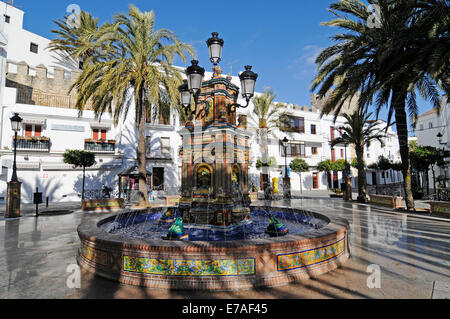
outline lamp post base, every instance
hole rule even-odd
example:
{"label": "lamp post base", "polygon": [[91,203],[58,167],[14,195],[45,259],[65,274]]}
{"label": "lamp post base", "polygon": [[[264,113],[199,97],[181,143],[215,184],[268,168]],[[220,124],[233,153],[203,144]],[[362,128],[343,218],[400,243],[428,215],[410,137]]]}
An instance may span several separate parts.
{"label": "lamp post base", "polygon": [[12,181],[8,183],[7,196],[6,210],[5,214],[5,218],[16,218],[20,217],[20,213],[21,193],[21,183],[19,182]]}

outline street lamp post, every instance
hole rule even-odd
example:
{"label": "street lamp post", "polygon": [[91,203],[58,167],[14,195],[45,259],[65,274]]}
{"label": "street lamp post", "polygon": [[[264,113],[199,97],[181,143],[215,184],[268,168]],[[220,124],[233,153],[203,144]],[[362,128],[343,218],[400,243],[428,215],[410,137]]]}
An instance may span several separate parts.
{"label": "street lamp post", "polygon": [[[287,199],[291,199],[291,182],[290,178],[289,173],[287,162],[287,149],[289,142],[289,141],[286,136],[284,139],[283,138],[282,143],[284,148],[285,162],[285,174],[283,182],[284,197]],[[301,180],[300,183],[302,182]]]}
{"label": "street lamp post", "polygon": [[[189,114],[191,110],[191,101],[193,96],[195,104],[204,103],[207,101],[199,102],[198,98],[202,88],[202,84],[205,73],[205,69],[198,65],[198,60],[192,60],[191,65],[186,70],[187,81],[182,85],[179,88],[182,104],[187,116],[195,115],[195,110],[193,113]],[[237,108],[248,108],[250,101],[254,95],[255,85],[258,75],[252,71],[252,66],[246,65],[244,71],[239,76],[241,82],[242,96],[246,101],[246,105],[241,105],[236,102],[228,105],[228,110],[229,114],[235,112]],[[218,37],[219,33],[213,32],[211,38],[207,40],[210,56],[210,60],[214,65],[215,68],[222,59],[222,51],[224,43],[224,40]],[[200,113],[195,116],[199,117]]]}
{"label": "street lamp post", "polygon": [[13,117],[10,119],[11,121],[12,130],[14,131],[14,148],[13,152],[14,156],[13,165],[13,170],[11,180],[8,184],[7,199],[7,205],[6,209],[5,218],[15,218],[20,217],[20,206],[21,188],[21,184],[18,180],[17,175],[17,167],[16,160],[17,146],[17,142],[18,132],[20,131],[23,118],[20,117],[18,113],[15,113]]}
{"label": "street lamp post", "polygon": [[[439,132],[437,136],[440,146],[442,146],[442,151],[444,160],[446,163],[444,167],[444,172],[445,178],[447,178],[447,163],[445,159],[446,150],[446,146],[447,144],[442,142],[443,135]],[[443,186],[447,187],[446,183],[447,185],[446,179],[444,181],[445,185]]]}

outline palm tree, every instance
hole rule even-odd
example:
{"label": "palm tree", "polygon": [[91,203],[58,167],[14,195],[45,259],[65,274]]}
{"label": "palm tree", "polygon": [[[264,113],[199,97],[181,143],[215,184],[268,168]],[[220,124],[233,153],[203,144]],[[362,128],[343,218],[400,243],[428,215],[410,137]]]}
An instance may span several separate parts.
{"label": "palm tree", "polygon": [[[178,87],[182,82],[182,78],[179,72],[173,65],[174,58],[178,57],[185,62],[187,58],[185,52],[194,55],[192,47],[179,41],[172,31],[166,29],[154,30],[155,16],[154,12],[142,12],[134,6],[130,6],[129,13],[116,15],[112,24],[107,24],[101,27],[95,35],[94,46],[90,43],[84,44],[80,41],[80,47],[86,46],[92,49],[84,62],[83,72],[72,87],[78,92],[76,106],[81,112],[89,101],[97,117],[101,117],[106,112],[113,114],[116,125],[120,118],[130,116],[130,106],[134,103],[134,113],[138,134],[137,157],[139,174],[140,206],[146,206],[148,202],[148,192],[146,180],[146,154],[145,149],[146,123],[152,107],[163,105],[169,100],[172,105],[178,105],[179,94]],[[85,51],[80,48],[80,52]]]}
{"label": "palm tree", "polygon": [[357,158],[358,182],[358,202],[367,202],[367,197],[366,192],[367,184],[364,158],[365,146],[370,144],[373,141],[378,141],[384,146],[384,139],[386,136],[382,129],[378,128],[378,123],[374,121],[370,121],[372,114],[362,109],[358,109],[351,115],[345,114],[346,123],[345,126],[338,128],[343,130],[342,136],[335,139],[331,142],[331,146],[333,147],[340,144],[354,145]]}
{"label": "palm tree", "polygon": [[276,96],[272,90],[267,90],[261,95],[255,97],[253,102],[254,106],[253,112],[250,117],[250,123],[252,128],[256,131],[256,135],[262,146],[262,159],[263,179],[263,183],[265,198],[268,199],[271,197],[270,191],[270,184],[268,170],[268,143],[269,135],[273,135],[276,128],[279,127],[280,119],[285,113],[283,109],[285,106],[281,104],[274,104],[274,100]]}
{"label": "palm tree", "polygon": [[[430,22],[431,8],[424,5],[425,1],[417,0],[374,0],[369,2],[373,5],[379,5],[381,28],[373,28],[366,23],[371,17],[371,11],[365,3],[357,0],[342,0],[331,5],[330,10],[338,18],[323,24],[343,28],[347,33],[338,34],[331,38],[338,43],[324,50],[317,59],[319,71],[312,85],[312,91],[320,87],[318,94],[320,98],[325,97],[327,92],[334,89],[323,110],[323,114],[334,112],[336,116],[340,113],[344,103],[360,92],[358,104],[359,108],[365,108],[374,102],[378,115],[384,105],[388,105],[388,124],[391,124],[391,119],[394,115],[399,138],[400,150],[403,166],[404,185],[408,210],[414,210],[414,202],[411,186],[411,172],[408,149],[408,112],[412,122],[418,117],[416,90],[426,99],[430,99],[434,107],[440,108],[440,100],[438,83],[445,87],[443,83],[444,71],[448,71],[448,59],[434,59],[430,66],[427,54],[441,52],[443,47],[449,43],[448,29],[432,27]],[[444,38],[439,41],[439,49],[427,47],[426,51],[422,46],[430,40],[430,35],[433,39]],[[443,0],[430,1],[440,7],[446,7]],[[433,36],[432,29],[438,33]]]}
{"label": "palm tree", "polygon": [[[54,21],[58,28],[53,30],[52,33],[56,34],[56,38],[52,40],[49,46],[49,49],[54,52],[64,53],[76,61],[83,63],[86,59],[94,55],[96,50],[98,49],[98,44],[97,42],[99,34],[98,18],[94,17],[88,12],[83,11],[78,15],[76,15],[75,21],[71,20],[67,17]],[[103,27],[107,27],[106,23]]]}

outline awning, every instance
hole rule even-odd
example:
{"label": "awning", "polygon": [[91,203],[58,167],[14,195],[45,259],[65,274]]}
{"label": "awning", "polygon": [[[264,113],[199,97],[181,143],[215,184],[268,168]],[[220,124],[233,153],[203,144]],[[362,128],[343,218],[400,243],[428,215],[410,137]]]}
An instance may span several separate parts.
{"label": "awning", "polygon": [[32,118],[28,117],[24,117],[22,121],[23,124],[36,125],[40,125],[45,126],[46,122],[46,119]]}
{"label": "awning", "polygon": [[96,129],[102,129],[111,130],[111,128],[112,124],[97,122],[90,122],[90,124],[91,128]]}

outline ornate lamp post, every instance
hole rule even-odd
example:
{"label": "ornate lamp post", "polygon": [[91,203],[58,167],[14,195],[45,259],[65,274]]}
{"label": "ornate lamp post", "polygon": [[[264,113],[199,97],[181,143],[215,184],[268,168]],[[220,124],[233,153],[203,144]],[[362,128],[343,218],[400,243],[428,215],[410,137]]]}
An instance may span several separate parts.
{"label": "ornate lamp post", "polygon": [[14,131],[14,156],[12,177],[10,182],[8,183],[7,200],[7,205],[6,209],[5,218],[15,218],[20,217],[20,206],[21,188],[21,184],[18,180],[17,175],[16,154],[17,148],[17,142],[18,132],[21,130],[22,119],[17,112],[15,115],[10,119],[11,121],[12,130]]}
{"label": "ornate lamp post", "polygon": [[[189,113],[191,106],[191,97],[188,97],[188,92],[194,99],[196,105],[204,102],[199,102],[198,98],[202,88],[203,79],[205,75],[205,69],[198,65],[198,60],[192,60],[191,65],[186,70],[187,82],[180,86],[179,88],[182,104],[187,115]],[[258,75],[252,71],[252,66],[247,65],[244,72],[240,73],[239,77],[241,82],[242,97],[246,100],[246,105],[241,105],[236,102],[228,105],[228,113],[230,114],[236,111],[236,108],[248,108],[251,99],[254,95],[255,85]],[[214,65],[214,70],[222,59],[222,51],[224,43],[224,40],[218,37],[219,33],[213,32],[211,38],[207,40],[210,56],[210,60]],[[199,113],[196,117],[200,117]]]}
{"label": "ornate lamp post", "polygon": [[[191,65],[185,70],[187,80],[179,87],[181,105],[188,119],[184,129],[179,132],[183,139],[182,196],[179,206],[184,223],[191,223],[221,226],[231,226],[249,218],[249,209],[250,199],[248,189],[249,180],[248,175],[250,146],[248,133],[236,125],[236,109],[248,107],[251,99],[254,95],[255,83],[258,75],[251,70],[251,66],[245,66],[246,70],[239,75],[241,82],[241,88],[231,82],[232,77],[224,77],[218,64],[221,63],[224,40],[220,38],[218,33],[214,32],[211,38],[206,41],[209,50],[210,60],[213,65],[213,74],[211,79],[205,79],[205,69],[199,65],[198,60],[191,61]],[[236,102],[240,92],[247,103],[244,107]]]}
{"label": "ornate lamp post", "polygon": [[282,144],[284,148],[285,160],[285,176],[283,181],[284,197],[287,199],[291,199],[291,182],[289,174],[289,171],[287,163],[287,148],[289,143],[289,139],[288,141],[287,137],[284,137],[283,141],[282,139]]}

